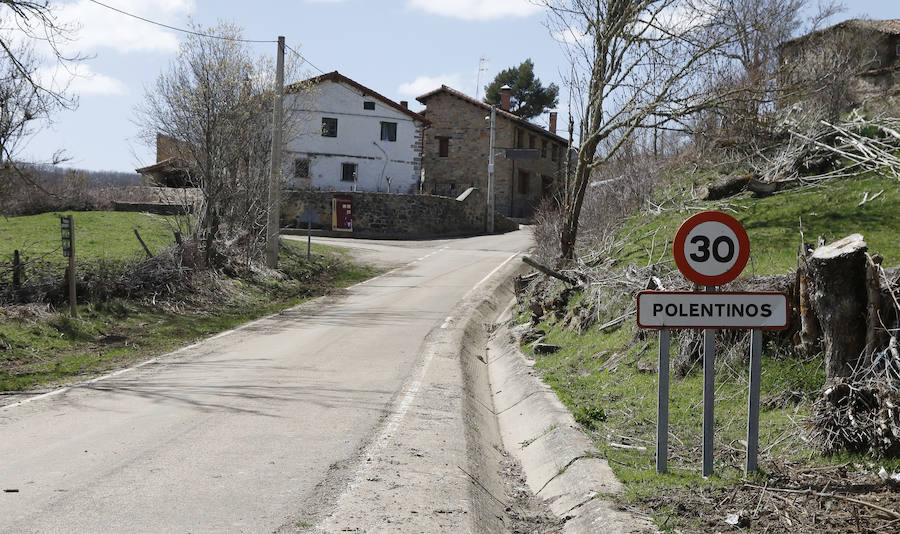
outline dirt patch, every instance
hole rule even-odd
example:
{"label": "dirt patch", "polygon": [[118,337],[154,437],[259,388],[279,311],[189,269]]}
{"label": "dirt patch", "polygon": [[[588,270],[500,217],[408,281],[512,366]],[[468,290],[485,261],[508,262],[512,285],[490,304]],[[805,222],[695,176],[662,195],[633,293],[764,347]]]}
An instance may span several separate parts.
{"label": "dirt patch", "polygon": [[765,482],[743,482],[738,485],[712,489],[669,489],[652,496],[638,498],[637,504],[661,515],[663,525],[673,527],[680,532],[760,532],[794,534],[799,533],[840,532],[879,533],[900,531],[900,493],[898,487],[882,479],[867,466],[846,464],[838,466],[812,467],[790,462],[769,462],[762,467],[771,473]]}

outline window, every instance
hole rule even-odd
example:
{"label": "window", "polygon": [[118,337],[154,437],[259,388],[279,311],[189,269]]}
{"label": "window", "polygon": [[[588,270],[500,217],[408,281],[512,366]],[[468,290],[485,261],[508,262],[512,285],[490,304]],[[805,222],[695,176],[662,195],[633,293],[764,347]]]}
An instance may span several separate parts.
{"label": "window", "polygon": [[310,161],[308,158],[295,158],[293,162],[293,176],[296,178],[305,178],[309,177],[309,173]]}
{"label": "window", "polygon": [[330,118],[322,117],[322,137],[337,137],[338,122],[338,118]]}
{"label": "window", "polygon": [[523,148],[523,133],[521,130],[517,129],[515,131],[515,148]]}
{"label": "window", "polygon": [[559,154],[558,145],[554,144],[552,146],[551,154],[551,158],[554,162],[558,160]]}
{"label": "window", "polygon": [[541,149],[541,158],[546,158],[547,156],[547,148],[548,144],[547,140],[542,140]]}
{"label": "window", "polygon": [[341,181],[348,182],[354,182],[356,178],[357,172],[357,164],[351,163],[342,163],[342,172]]}
{"label": "window", "polygon": [[397,140],[397,123],[393,122],[380,122],[381,130],[380,139],[383,141],[389,141],[393,142]]}
{"label": "window", "polygon": [[529,173],[525,171],[519,171],[518,190],[519,194],[527,195],[529,192]]}
{"label": "window", "polygon": [[373,101],[364,101],[363,104],[363,108],[366,110],[374,110],[375,108],[375,102]]}
{"label": "window", "polygon": [[896,43],[895,56],[900,57],[900,43],[898,43],[897,45]]}
{"label": "window", "polygon": [[449,157],[449,137],[437,137],[439,144],[439,157]]}
{"label": "window", "polygon": [[536,137],[533,135],[529,135],[529,149],[535,149],[536,147]]}

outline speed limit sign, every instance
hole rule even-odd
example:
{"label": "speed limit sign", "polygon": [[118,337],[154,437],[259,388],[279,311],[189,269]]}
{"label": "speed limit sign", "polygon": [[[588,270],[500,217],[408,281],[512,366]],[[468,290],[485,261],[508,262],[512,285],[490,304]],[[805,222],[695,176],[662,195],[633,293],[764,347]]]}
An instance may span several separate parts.
{"label": "speed limit sign", "polygon": [[676,233],[673,248],[675,262],[680,271],[688,280],[704,286],[717,286],[725,284],[737,278],[746,266],[750,251],[748,235],[742,225],[733,217],[725,213],[713,211],[706,211],[694,215],[685,221]]}

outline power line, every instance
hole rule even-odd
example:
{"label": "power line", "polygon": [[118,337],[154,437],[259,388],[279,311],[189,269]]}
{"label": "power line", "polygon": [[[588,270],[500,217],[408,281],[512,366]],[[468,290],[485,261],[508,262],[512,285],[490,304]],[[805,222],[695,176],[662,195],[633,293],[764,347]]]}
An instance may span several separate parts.
{"label": "power line", "polygon": [[172,30],[194,35],[204,37],[230,41],[250,43],[277,43],[277,40],[255,40],[238,38],[234,38],[203,33],[169,25],[145,18],[112,6],[106,4],[96,0],[89,0],[93,3],[124,15],[152,24]]}
{"label": "power line", "polygon": [[323,74],[326,74],[326,72],[310,62],[310,61],[298,52],[291,47],[285,43],[285,47],[292,52],[302,60],[316,70]]}

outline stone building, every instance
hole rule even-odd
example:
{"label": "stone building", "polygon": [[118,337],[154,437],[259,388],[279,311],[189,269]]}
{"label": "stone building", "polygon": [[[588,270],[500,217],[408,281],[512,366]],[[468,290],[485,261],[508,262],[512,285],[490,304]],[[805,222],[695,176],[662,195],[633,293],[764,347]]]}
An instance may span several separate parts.
{"label": "stone building", "polygon": [[[428,122],[425,130],[423,147],[424,191],[439,195],[456,196],[469,187],[487,190],[491,106],[444,85],[416,99],[427,107],[423,113]],[[495,137],[495,209],[505,216],[529,218],[543,197],[554,195],[562,181],[567,140],[555,134],[557,116],[555,112],[550,114],[549,131],[510,113],[510,90],[504,90],[501,97],[501,105],[496,112]],[[517,156],[534,159],[511,159]]]}
{"label": "stone building", "polygon": [[782,106],[800,101],[807,101],[833,115],[864,105],[877,109],[892,105],[894,110],[898,109],[896,99],[900,94],[900,19],[884,20],[851,19],[832,26],[782,43],[778,48],[780,66],[778,82],[783,94],[778,103]]}

